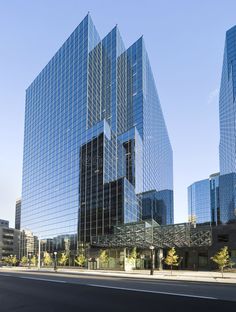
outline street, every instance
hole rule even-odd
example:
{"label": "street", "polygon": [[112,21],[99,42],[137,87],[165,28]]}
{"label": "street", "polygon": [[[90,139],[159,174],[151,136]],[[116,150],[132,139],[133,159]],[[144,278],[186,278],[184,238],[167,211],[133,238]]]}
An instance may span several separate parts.
{"label": "street", "polygon": [[236,285],[216,284],[170,281],[165,281],[135,278],[96,276],[91,276],[83,274],[56,273],[26,272],[14,272],[1,270],[0,275],[0,311],[24,311],[28,312],[47,311],[75,311],[79,309],[83,311],[146,311],[152,309],[163,311],[188,311],[192,312],[197,311],[219,311],[236,312]]}

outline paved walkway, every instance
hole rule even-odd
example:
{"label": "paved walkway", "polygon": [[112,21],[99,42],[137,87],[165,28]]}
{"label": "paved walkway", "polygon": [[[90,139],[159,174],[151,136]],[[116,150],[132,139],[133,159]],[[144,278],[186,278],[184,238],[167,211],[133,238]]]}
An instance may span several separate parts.
{"label": "paved walkway", "polygon": [[[114,277],[119,277],[146,278],[167,280],[190,281],[204,282],[227,283],[231,283],[236,285],[236,273],[225,272],[223,279],[220,272],[210,271],[197,271],[177,270],[173,270],[172,276],[170,270],[155,271],[154,275],[150,275],[150,270],[135,270],[126,272],[122,271],[102,270],[89,270],[85,269],[73,268],[61,268],[59,267],[57,272],[60,273],[79,274],[94,275],[98,275]],[[21,267],[11,267],[13,268],[6,267],[2,267],[0,270],[8,270],[17,271],[32,272],[39,271],[35,268],[30,269]],[[41,268],[40,272],[53,272],[53,268]]]}

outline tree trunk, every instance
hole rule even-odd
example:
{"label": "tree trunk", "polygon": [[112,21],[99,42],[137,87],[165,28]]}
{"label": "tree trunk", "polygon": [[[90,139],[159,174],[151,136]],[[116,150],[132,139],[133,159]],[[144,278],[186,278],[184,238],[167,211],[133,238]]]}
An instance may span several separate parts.
{"label": "tree trunk", "polygon": [[223,277],[223,266],[221,269],[222,279]]}
{"label": "tree trunk", "polygon": [[171,276],[172,274],[172,264],[171,266]]}

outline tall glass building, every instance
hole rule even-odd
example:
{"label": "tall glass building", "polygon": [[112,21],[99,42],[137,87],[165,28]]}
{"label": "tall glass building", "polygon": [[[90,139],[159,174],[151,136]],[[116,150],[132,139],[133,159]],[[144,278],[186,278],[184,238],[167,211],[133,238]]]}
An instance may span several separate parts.
{"label": "tall glass building", "polygon": [[203,179],[205,180],[198,181],[194,183],[188,187],[188,208],[189,220],[193,222],[193,221],[197,223],[206,223],[211,222],[211,207],[210,190],[210,186],[209,179]]}
{"label": "tall glass building", "polygon": [[236,129],[235,125],[236,107],[236,103],[235,99],[236,93],[236,25],[226,32],[225,46],[224,53],[220,92],[219,103],[220,131],[220,143],[219,147],[220,161],[220,183],[219,187],[220,191],[220,218],[222,223],[232,222],[236,222],[236,196],[235,198],[236,190],[235,178],[236,168]]}
{"label": "tall glass building", "polygon": [[173,197],[173,177],[172,150],[143,38],[139,38],[132,46],[126,49],[116,26],[101,40],[89,14],[87,15],[32,83],[26,91],[22,202],[21,228],[29,230],[44,240],[46,245],[64,248],[76,249],[78,242],[90,242],[92,236],[110,233],[115,225],[139,221],[142,217],[143,193],[152,190],[157,192],[164,191],[162,199],[167,207],[164,222],[173,222],[173,199],[166,196],[167,192]]}

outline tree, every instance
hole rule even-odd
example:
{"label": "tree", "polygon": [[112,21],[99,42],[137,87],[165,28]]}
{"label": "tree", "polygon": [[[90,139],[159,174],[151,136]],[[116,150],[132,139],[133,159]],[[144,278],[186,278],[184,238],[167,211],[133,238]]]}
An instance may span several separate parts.
{"label": "tree", "polygon": [[12,256],[14,257],[10,257],[11,259],[10,258],[11,264],[11,265],[16,266],[16,265],[18,261],[16,255]]}
{"label": "tree", "polygon": [[3,261],[7,266],[11,264],[11,261],[10,256],[6,256],[8,257],[3,257],[2,259],[2,263]]}
{"label": "tree", "polygon": [[100,250],[99,257],[99,261],[103,264],[108,263],[109,257],[107,251],[108,250]]}
{"label": "tree", "polygon": [[44,253],[43,261],[44,265],[48,266],[52,264],[52,260],[51,255],[47,252]]}
{"label": "tree", "polygon": [[86,257],[82,254],[78,255],[77,255],[75,259],[75,262],[78,266],[83,267],[85,265],[86,261]]}
{"label": "tree", "polygon": [[131,251],[128,257],[128,262],[133,266],[135,266],[135,264],[137,257],[137,251],[135,246]]}
{"label": "tree", "polygon": [[215,262],[218,266],[219,270],[221,271],[222,277],[223,279],[223,276],[224,268],[230,265],[231,263],[228,251],[228,247],[226,246],[224,246],[221,250],[212,257],[211,256],[211,260]]}
{"label": "tree", "polygon": [[37,264],[37,259],[35,255],[33,255],[33,257],[31,259],[31,264],[34,266],[38,265]]}
{"label": "tree", "polygon": [[165,261],[166,264],[171,267],[171,274],[172,276],[172,272],[173,266],[178,266],[179,264],[179,260],[178,262],[179,257],[176,253],[176,252],[174,247],[172,247],[168,252],[167,256],[164,261]]}
{"label": "tree", "polygon": [[24,266],[27,265],[28,261],[28,260],[26,256],[23,256],[21,259],[20,263],[22,263],[20,264]]}
{"label": "tree", "polygon": [[65,266],[68,260],[68,257],[66,253],[64,251],[62,254],[61,252],[59,259],[58,258],[58,263],[63,266]]}

